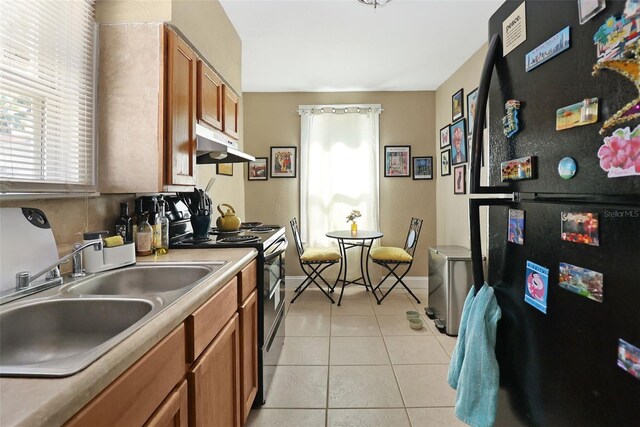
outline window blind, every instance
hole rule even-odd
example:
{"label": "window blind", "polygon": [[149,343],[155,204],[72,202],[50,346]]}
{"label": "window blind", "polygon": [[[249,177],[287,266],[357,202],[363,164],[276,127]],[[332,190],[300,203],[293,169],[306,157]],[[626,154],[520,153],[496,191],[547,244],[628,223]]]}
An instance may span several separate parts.
{"label": "window blind", "polygon": [[0,5],[0,192],[83,192],[95,190],[94,95],[96,29],[93,0],[27,0],[1,0]]}

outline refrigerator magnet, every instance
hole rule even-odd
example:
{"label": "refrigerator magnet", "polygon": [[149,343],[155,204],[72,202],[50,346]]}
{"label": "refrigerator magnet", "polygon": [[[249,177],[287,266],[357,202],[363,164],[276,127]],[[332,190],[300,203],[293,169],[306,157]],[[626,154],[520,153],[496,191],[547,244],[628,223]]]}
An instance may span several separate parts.
{"label": "refrigerator magnet", "polygon": [[509,137],[513,136],[519,132],[519,124],[518,111],[520,107],[520,101],[514,99],[508,100],[505,104],[505,115],[502,120],[503,124],[503,132],[505,136]]}
{"label": "refrigerator magnet", "polygon": [[598,118],[598,98],[588,98],[580,102],[558,109],[556,113],[556,131],[564,130],[597,122]]}
{"label": "refrigerator magnet", "polygon": [[525,70],[528,72],[568,49],[569,49],[571,37],[570,34],[570,27],[568,26],[525,55]]}
{"label": "refrigerator magnet", "polygon": [[607,172],[607,178],[613,178],[640,175],[640,125],[639,125],[631,132],[629,127],[622,129],[618,129],[610,136],[604,138],[604,143],[599,149],[597,154],[600,160],[599,164],[603,171]]}
{"label": "refrigerator magnet", "polygon": [[582,296],[601,303],[603,300],[603,274],[595,271],[562,262],[559,265],[559,286],[567,290]]}
{"label": "refrigerator magnet", "polygon": [[576,173],[577,169],[577,165],[574,159],[570,157],[565,157],[561,159],[558,165],[558,172],[561,178],[568,180],[572,178]]}
{"label": "refrigerator magnet", "polygon": [[620,338],[619,337],[619,342],[617,364],[618,366],[633,376],[637,379],[640,379],[640,348],[637,347]]}
{"label": "refrigerator magnet", "polygon": [[537,164],[535,155],[527,157],[506,161],[501,163],[501,179],[503,182],[508,181],[513,181],[531,179],[537,178]]}
{"label": "refrigerator magnet", "polygon": [[524,300],[538,310],[546,314],[547,310],[548,279],[549,269],[527,260],[526,267],[526,279]]}
{"label": "refrigerator magnet", "polygon": [[525,223],[525,211],[516,209],[509,209],[508,239],[509,242],[520,245],[524,245]]}
{"label": "refrigerator magnet", "polygon": [[598,214],[589,212],[585,213],[561,212],[561,239],[565,241],[595,246],[599,246],[599,225]]}

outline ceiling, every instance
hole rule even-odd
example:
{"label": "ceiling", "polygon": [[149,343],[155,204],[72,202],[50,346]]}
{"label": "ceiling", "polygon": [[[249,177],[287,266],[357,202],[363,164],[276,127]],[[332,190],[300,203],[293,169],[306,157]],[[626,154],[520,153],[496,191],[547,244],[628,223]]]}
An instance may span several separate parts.
{"label": "ceiling", "polygon": [[353,0],[219,0],[242,40],[242,92],[389,91],[435,90],[463,64],[487,39],[487,20],[504,1],[496,0],[393,0],[383,7],[375,8],[361,4]]}

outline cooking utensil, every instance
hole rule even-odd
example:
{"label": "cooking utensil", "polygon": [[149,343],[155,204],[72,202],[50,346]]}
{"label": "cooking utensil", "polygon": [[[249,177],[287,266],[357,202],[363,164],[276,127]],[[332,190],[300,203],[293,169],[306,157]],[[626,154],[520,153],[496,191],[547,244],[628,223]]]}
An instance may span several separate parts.
{"label": "cooking utensil", "polygon": [[[228,204],[220,204],[217,208],[221,215],[216,222],[217,228],[223,231],[234,231],[239,229],[241,224],[240,217],[236,216],[234,208]],[[223,206],[228,208],[225,213],[221,210]]]}

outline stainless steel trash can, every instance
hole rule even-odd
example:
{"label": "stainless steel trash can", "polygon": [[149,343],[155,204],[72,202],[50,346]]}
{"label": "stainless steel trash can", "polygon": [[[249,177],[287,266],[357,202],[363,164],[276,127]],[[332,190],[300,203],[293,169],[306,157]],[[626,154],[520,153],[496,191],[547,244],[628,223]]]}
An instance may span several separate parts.
{"label": "stainless steel trash can", "polygon": [[425,310],[428,317],[434,320],[435,325],[440,331],[452,336],[457,336],[464,302],[473,282],[471,256],[471,251],[463,246],[438,246],[429,248],[429,306]]}

